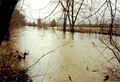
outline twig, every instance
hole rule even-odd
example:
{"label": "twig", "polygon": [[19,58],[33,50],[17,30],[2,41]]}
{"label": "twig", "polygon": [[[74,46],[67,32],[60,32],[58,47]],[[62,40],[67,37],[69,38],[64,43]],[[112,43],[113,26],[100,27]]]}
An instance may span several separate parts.
{"label": "twig", "polygon": [[36,64],[44,57],[55,51],[57,49],[66,45],[67,44],[69,44],[71,40],[70,41],[64,44],[59,46],[52,50],[41,56],[35,63],[28,67],[28,69],[35,65]]}

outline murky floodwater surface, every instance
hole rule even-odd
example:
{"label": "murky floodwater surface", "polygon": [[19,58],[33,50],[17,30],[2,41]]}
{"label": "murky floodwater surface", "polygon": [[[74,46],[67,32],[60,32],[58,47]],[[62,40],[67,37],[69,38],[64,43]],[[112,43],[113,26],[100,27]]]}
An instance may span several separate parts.
{"label": "murky floodwater surface", "polygon": [[[78,82],[105,82],[103,81],[105,73],[107,74],[106,70],[102,67],[108,64],[105,58],[103,57],[107,57],[107,58],[111,57],[111,52],[105,48],[104,44],[99,41],[99,36],[101,35],[89,34],[76,33],[72,34],[68,32],[65,33],[61,31],[55,31],[51,29],[38,29],[34,27],[24,27],[26,28],[21,28],[23,29],[16,30],[16,34],[13,34],[13,36],[17,34],[17,37],[13,37],[13,39],[14,41],[15,39],[17,48],[22,52],[27,51],[29,51],[29,55],[28,55],[24,66],[29,66],[33,65],[33,66],[29,68],[29,74],[33,80],[33,82]],[[107,82],[114,82],[116,81],[112,81],[108,80]],[[33,64],[37,61],[39,61],[35,64]],[[109,57],[107,56],[109,53]]]}

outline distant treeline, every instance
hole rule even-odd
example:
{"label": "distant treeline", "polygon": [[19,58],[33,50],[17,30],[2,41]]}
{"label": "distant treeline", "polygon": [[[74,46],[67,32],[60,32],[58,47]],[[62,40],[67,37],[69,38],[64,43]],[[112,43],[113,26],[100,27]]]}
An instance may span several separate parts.
{"label": "distant treeline", "polygon": [[10,27],[15,28],[22,27],[20,26],[25,26],[26,24],[25,16],[22,14],[21,14],[19,10],[15,9],[14,8],[14,12],[13,12],[10,24]]}

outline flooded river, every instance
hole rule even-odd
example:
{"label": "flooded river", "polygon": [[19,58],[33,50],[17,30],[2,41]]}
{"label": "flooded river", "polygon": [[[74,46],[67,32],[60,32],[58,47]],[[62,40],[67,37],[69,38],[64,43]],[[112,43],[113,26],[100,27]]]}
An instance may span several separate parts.
{"label": "flooded river", "polygon": [[[104,82],[103,80],[105,79],[104,76],[109,74],[107,70],[107,66],[110,66],[108,62],[107,63],[107,59],[110,59],[112,56],[111,51],[110,51],[104,47],[106,46],[99,40],[100,36],[99,34],[90,34],[76,33],[72,34],[69,32],[55,31],[51,29],[38,29],[34,27],[26,27],[15,31],[15,34],[11,35],[13,36],[13,41],[15,41],[15,44],[18,50],[22,52],[27,51],[29,51],[29,55],[27,56],[26,61],[23,62],[23,67],[25,66],[29,67],[29,72],[28,72],[33,81],[34,82]],[[110,79],[109,79],[105,82],[117,82],[119,81],[114,81]]]}

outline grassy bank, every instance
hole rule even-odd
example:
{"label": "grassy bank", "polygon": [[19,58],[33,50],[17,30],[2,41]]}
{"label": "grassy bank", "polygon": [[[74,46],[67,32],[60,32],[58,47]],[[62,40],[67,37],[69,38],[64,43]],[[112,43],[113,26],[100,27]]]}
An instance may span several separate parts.
{"label": "grassy bank", "polygon": [[[87,33],[91,33],[104,34],[109,34],[109,29],[107,28],[103,28],[101,29],[97,27],[98,28],[92,27],[75,27],[75,28],[74,32]],[[113,35],[120,36],[120,28],[113,28]],[[51,28],[63,31],[63,28],[59,27],[51,27]],[[70,31],[70,28],[68,27],[66,27],[66,31]]]}

